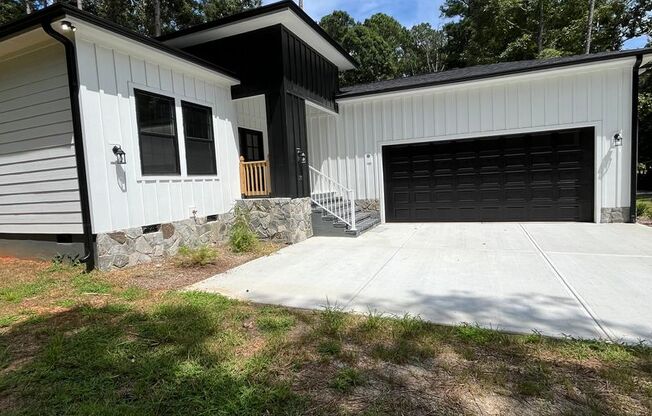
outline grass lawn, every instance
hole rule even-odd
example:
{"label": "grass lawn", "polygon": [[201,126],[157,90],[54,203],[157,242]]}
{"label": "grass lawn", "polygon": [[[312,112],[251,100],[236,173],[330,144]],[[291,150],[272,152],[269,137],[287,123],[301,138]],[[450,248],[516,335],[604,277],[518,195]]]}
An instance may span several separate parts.
{"label": "grass lawn", "polygon": [[[107,273],[83,274],[79,267],[40,262],[0,259],[0,415],[71,415],[303,415],[363,414],[368,415],[494,414],[533,415],[603,415],[650,414],[652,410],[652,350],[641,346],[628,347],[595,342],[551,339],[537,335],[511,335],[470,326],[451,327],[428,324],[413,316],[390,318],[373,312],[363,316],[347,314],[335,307],[306,311],[245,303],[210,294],[177,291],[178,286],[211,274],[214,269],[182,269],[170,263]],[[229,265],[249,259],[222,252]]]}

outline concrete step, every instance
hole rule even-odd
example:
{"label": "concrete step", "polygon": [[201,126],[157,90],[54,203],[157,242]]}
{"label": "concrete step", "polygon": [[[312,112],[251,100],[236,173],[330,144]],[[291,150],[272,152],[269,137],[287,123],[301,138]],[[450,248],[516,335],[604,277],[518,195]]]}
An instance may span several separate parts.
{"label": "concrete step", "polygon": [[380,217],[374,215],[364,219],[358,223],[356,221],[356,231],[350,230],[346,230],[347,234],[357,237],[364,232],[369,230],[381,223]]}

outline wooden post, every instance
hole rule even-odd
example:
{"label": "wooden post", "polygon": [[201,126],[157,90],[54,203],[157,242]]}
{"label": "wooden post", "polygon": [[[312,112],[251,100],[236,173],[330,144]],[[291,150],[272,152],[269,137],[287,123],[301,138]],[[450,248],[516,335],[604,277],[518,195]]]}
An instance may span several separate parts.
{"label": "wooden post", "polygon": [[239,166],[240,172],[240,181],[241,193],[244,197],[246,194],[246,176],[244,162],[244,157],[240,155],[240,162]]}

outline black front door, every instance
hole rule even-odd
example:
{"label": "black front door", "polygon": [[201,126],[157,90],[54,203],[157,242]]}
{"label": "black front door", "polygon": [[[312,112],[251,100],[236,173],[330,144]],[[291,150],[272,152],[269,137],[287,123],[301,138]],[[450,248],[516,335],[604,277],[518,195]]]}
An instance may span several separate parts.
{"label": "black front door", "polygon": [[240,154],[246,162],[255,161],[260,161],[265,160],[263,140],[263,135],[261,131],[259,131],[243,128],[239,128]]}
{"label": "black front door", "polygon": [[439,221],[593,221],[594,181],[594,128],[559,131],[390,146],[383,147],[384,184],[386,220],[398,222]]}

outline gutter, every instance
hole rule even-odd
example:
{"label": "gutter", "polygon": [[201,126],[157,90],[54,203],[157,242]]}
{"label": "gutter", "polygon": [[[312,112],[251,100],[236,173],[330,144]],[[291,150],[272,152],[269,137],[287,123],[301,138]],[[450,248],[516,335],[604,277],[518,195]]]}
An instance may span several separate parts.
{"label": "gutter", "polygon": [[631,174],[630,211],[630,222],[635,223],[637,218],[636,211],[637,183],[638,153],[638,141],[639,143],[638,131],[639,113],[638,115],[639,97],[639,72],[643,56],[642,54],[638,54],[632,70],[632,102],[631,137]]}
{"label": "gutter", "polygon": [[84,149],[83,143],[82,124],[79,97],[79,80],[77,68],[77,61],[76,50],[74,42],[65,36],[53,29],[51,25],[55,17],[50,17],[41,22],[42,29],[50,36],[59,42],[64,45],[66,58],[69,91],[71,107],[75,154],[81,209],[84,246],[85,255],[80,261],[86,265],[87,273],[95,268],[95,248],[91,225],[90,204]]}

